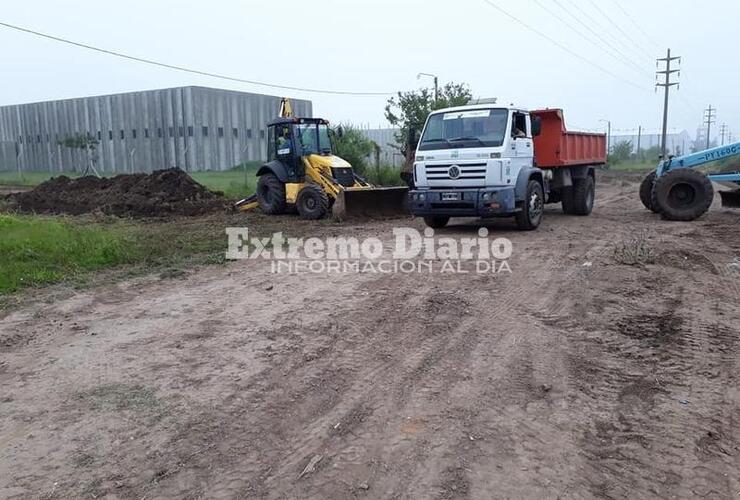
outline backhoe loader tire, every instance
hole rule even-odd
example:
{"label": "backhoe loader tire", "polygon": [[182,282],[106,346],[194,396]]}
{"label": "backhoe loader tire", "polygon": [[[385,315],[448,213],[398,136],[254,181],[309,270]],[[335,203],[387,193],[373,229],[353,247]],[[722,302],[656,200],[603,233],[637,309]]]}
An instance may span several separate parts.
{"label": "backhoe loader tire", "polygon": [[640,186],[639,193],[640,200],[647,209],[655,213],[658,213],[658,210],[653,206],[652,201],[652,194],[655,183],[656,177],[656,171],[653,171],[644,178]]}
{"label": "backhoe loader tire", "polygon": [[714,192],[711,182],[707,176],[698,171],[687,168],[681,168],[670,171],[656,180],[651,199],[652,205],[657,208],[664,219],[678,221],[691,221],[697,219],[708,210],[713,200]]}
{"label": "backhoe loader tire", "polygon": [[584,178],[576,179],[573,191],[573,214],[583,216],[591,215],[590,214],[593,208],[595,197],[595,182],[593,177],[589,175]]}
{"label": "backhoe loader tire", "polygon": [[325,191],[318,184],[307,184],[298,194],[296,201],[296,207],[301,217],[308,220],[314,220],[324,218],[329,212],[329,198]]}
{"label": "backhoe loader tire", "polygon": [[448,223],[451,217],[447,216],[425,216],[424,219],[426,225],[431,228],[438,229],[444,228]]}
{"label": "backhoe loader tire", "polygon": [[263,174],[258,180],[256,193],[260,209],[266,214],[272,215],[283,214],[286,210],[286,206],[285,185],[273,174]]}

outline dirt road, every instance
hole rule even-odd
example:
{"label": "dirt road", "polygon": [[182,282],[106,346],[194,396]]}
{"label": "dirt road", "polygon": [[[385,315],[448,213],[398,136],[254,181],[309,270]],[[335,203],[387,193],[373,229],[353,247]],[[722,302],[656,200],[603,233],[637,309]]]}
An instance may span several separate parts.
{"label": "dirt road", "polygon": [[[590,218],[566,217],[552,207],[538,232],[520,233],[508,221],[490,224],[492,235],[512,239],[511,274],[359,274],[273,275],[266,261],[243,261],[198,271],[178,280],[141,279],[81,292],[62,300],[25,307],[4,317],[0,326],[0,498],[648,498],[740,498],[740,264],[740,215],[715,207],[704,219],[691,223],[664,223],[640,207],[634,181],[609,177],[600,184],[596,211]],[[631,267],[618,262],[613,249],[643,230],[655,263]],[[405,220],[326,229],[390,240],[392,226],[421,224]],[[444,236],[475,236],[476,226],[464,225],[443,230]],[[287,234],[301,225],[286,218]]]}

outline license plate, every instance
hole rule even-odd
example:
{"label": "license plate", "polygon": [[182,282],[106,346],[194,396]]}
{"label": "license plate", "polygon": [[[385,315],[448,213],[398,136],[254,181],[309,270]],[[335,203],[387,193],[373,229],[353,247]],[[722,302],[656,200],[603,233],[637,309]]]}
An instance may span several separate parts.
{"label": "license plate", "polygon": [[448,193],[441,193],[441,197],[442,201],[459,201],[460,199],[460,193],[456,192],[452,192]]}

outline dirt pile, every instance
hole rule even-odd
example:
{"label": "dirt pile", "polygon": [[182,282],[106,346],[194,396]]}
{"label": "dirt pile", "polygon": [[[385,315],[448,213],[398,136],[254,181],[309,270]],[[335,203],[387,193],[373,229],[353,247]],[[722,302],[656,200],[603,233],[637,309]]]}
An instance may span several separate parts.
{"label": "dirt pile", "polygon": [[90,176],[74,179],[62,176],[51,179],[26,192],[9,194],[6,198],[21,211],[40,213],[64,213],[76,215],[98,211],[109,215],[132,216],[197,215],[226,209],[227,201],[218,193],[214,193],[195,181],[186,173],[179,169],[167,169],[150,173],[124,174],[109,178],[101,178]]}

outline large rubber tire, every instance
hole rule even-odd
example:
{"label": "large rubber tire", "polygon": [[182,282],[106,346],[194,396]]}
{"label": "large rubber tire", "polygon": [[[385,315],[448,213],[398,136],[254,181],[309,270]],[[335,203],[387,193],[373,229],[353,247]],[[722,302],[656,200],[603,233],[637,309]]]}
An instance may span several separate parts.
{"label": "large rubber tire", "polygon": [[320,219],[326,217],[329,212],[329,198],[325,191],[317,184],[308,184],[299,191],[296,201],[296,207],[300,216],[304,219],[311,220]]}
{"label": "large rubber tire", "polygon": [[564,214],[573,215],[575,212],[574,186],[568,186],[561,189],[561,199],[562,209]]}
{"label": "large rubber tire", "polygon": [[447,216],[425,216],[424,218],[425,224],[429,227],[436,229],[444,228],[448,223],[451,217]]}
{"label": "large rubber tire", "polygon": [[593,177],[589,175],[586,178],[576,179],[573,191],[573,214],[581,216],[588,216],[592,211],[595,198],[595,181]]}
{"label": "large rubber tire", "polygon": [[266,214],[275,215],[284,213],[286,209],[285,185],[273,174],[263,174],[258,180],[256,193],[260,209]]}
{"label": "large rubber tire", "polygon": [[540,225],[544,211],[544,195],[542,186],[537,180],[530,180],[528,184],[525,199],[521,211],[515,214],[516,223],[519,229],[524,230],[534,230]]}
{"label": "large rubber tire", "polygon": [[697,219],[709,209],[713,200],[714,192],[711,182],[706,175],[698,171],[686,168],[681,168],[670,171],[656,180],[651,199],[651,203],[658,211],[664,219],[678,221],[689,221]]}
{"label": "large rubber tire", "polygon": [[655,213],[658,213],[658,210],[653,206],[652,201],[652,194],[655,183],[657,171],[653,171],[644,178],[640,186],[639,193],[640,199],[644,206],[649,210]]}

